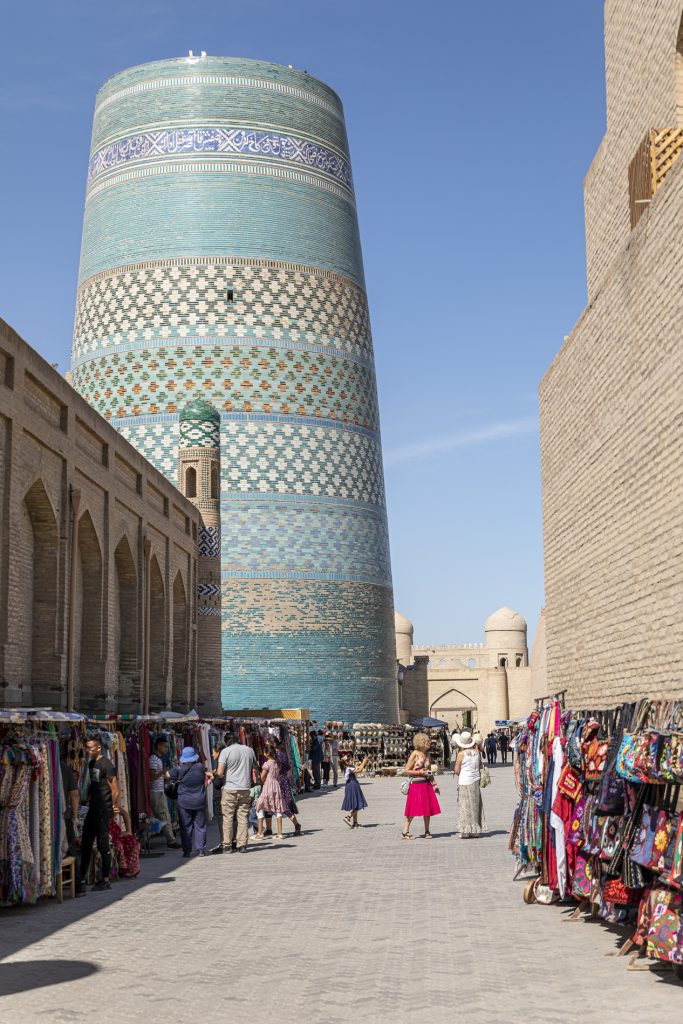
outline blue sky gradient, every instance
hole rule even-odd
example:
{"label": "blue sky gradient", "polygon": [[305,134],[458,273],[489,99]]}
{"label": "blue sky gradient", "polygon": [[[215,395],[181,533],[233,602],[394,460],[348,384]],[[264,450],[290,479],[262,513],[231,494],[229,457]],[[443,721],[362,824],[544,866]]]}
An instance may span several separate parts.
{"label": "blue sky gradient", "polygon": [[416,624],[416,642],[477,642],[486,616],[504,603],[523,613],[532,631],[544,599],[537,387],[586,302],[582,181],[605,129],[602,6],[597,0],[576,0],[568,6],[533,0],[518,4],[495,0],[485,4],[351,0],[339,5],[301,0],[203,0],[199,3],[118,0],[112,5],[40,2],[5,6],[1,19],[5,44],[0,79],[2,233],[0,315],[63,372],[69,365],[91,120],[96,91],[106,78],[127,66],[204,49],[209,53],[257,57],[305,69],[333,86],[344,101],[350,140],[378,368],[396,606]]}

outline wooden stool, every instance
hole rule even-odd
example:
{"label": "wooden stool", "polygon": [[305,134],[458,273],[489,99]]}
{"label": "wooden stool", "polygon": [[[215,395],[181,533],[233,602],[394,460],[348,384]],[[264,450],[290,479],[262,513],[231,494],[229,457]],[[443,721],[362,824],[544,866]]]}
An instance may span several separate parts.
{"label": "wooden stool", "polygon": [[56,894],[58,902],[63,902],[63,884],[65,880],[68,884],[71,897],[75,898],[76,879],[75,868],[75,858],[72,856],[67,856],[62,861],[61,868],[56,877]]}

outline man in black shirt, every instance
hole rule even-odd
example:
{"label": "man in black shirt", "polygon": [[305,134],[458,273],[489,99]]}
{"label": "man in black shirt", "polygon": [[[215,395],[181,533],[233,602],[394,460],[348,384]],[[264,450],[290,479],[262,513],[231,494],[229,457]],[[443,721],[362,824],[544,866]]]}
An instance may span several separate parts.
{"label": "man in black shirt", "polygon": [[76,888],[77,894],[82,895],[86,892],[84,880],[89,869],[93,845],[96,840],[102,861],[102,880],[92,888],[101,891],[111,889],[109,878],[111,866],[109,839],[109,825],[113,814],[119,813],[119,787],[115,769],[111,761],[103,756],[101,737],[97,733],[88,735],[85,746],[88,761],[89,783],[88,811],[84,822],[81,843],[80,878]]}

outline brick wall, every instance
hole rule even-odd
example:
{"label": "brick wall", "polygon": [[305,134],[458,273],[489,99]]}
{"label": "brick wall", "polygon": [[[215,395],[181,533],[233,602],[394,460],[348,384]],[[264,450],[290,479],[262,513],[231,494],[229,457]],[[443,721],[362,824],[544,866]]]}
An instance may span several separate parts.
{"label": "brick wall", "polygon": [[[605,707],[643,695],[683,695],[683,445],[683,361],[680,354],[683,317],[683,160],[679,160],[600,282],[600,288],[545,377],[540,389],[543,504],[546,588],[548,692],[567,689],[570,703]],[[655,63],[663,59],[659,42],[665,21],[674,39],[681,3],[608,4],[608,36],[613,47],[611,73],[614,78],[617,24],[625,30],[624,53],[636,35],[635,7],[652,16]],[[659,83],[662,77],[656,65],[649,76],[638,80]],[[624,95],[637,95],[637,87],[628,82]],[[626,145],[621,155],[623,171],[629,153]],[[673,67],[674,53],[666,58]]]}
{"label": "brick wall", "polygon": [[[141,711],[144,659],[144,537],[150,541],[153,564],[152,705],[169,706],[175,672],[177,702],[186,707],[218,696],[220,681],[216,675],[213,694],[197,694],[194,633],[196,629],[196,537],[200,514],[185,498],[82,399],[42,358],[0,319],[0,706],[42,704],[65,708],[70,657],[72,651],[74,706],[86,710]],[[74,509],[77,517],[77,539],[74,546]],[[72,550],[76,574],[71,587]],[[178,608],[184,594],[186,608]]]}
{"label": "brick wall", "polygon": [[588,281],[589,299],[595,296],[611,264],[627,243],[630,233],[628,190],[628,166],[647,130],[651,128],[671,128],[681,124],[677,95],[677,49],[683,6],[680,0],[607,0],[605,7],[605,43],[607,98],[607,132],[589,171],[585,183],[585,203]]}

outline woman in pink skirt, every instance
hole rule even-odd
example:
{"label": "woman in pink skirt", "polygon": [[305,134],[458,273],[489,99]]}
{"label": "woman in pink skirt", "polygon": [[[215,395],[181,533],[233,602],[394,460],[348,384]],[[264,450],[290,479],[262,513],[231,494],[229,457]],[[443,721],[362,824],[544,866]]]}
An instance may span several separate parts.
{"label": "woman in pink skirt", "polygon": [[402,838],[409,840],[416,838],[409,830],[413,817],[424,817],[424,838],[432,838],[429,828],[431,817],[440,813],[440,806],[436,795],[439,791],[431,769],[430,748],[430,737],[424,733],[417,733],[413,740],[414,749],[409,758],[403,774],[410,779],[410,784],[405,809],[405,819]]}

